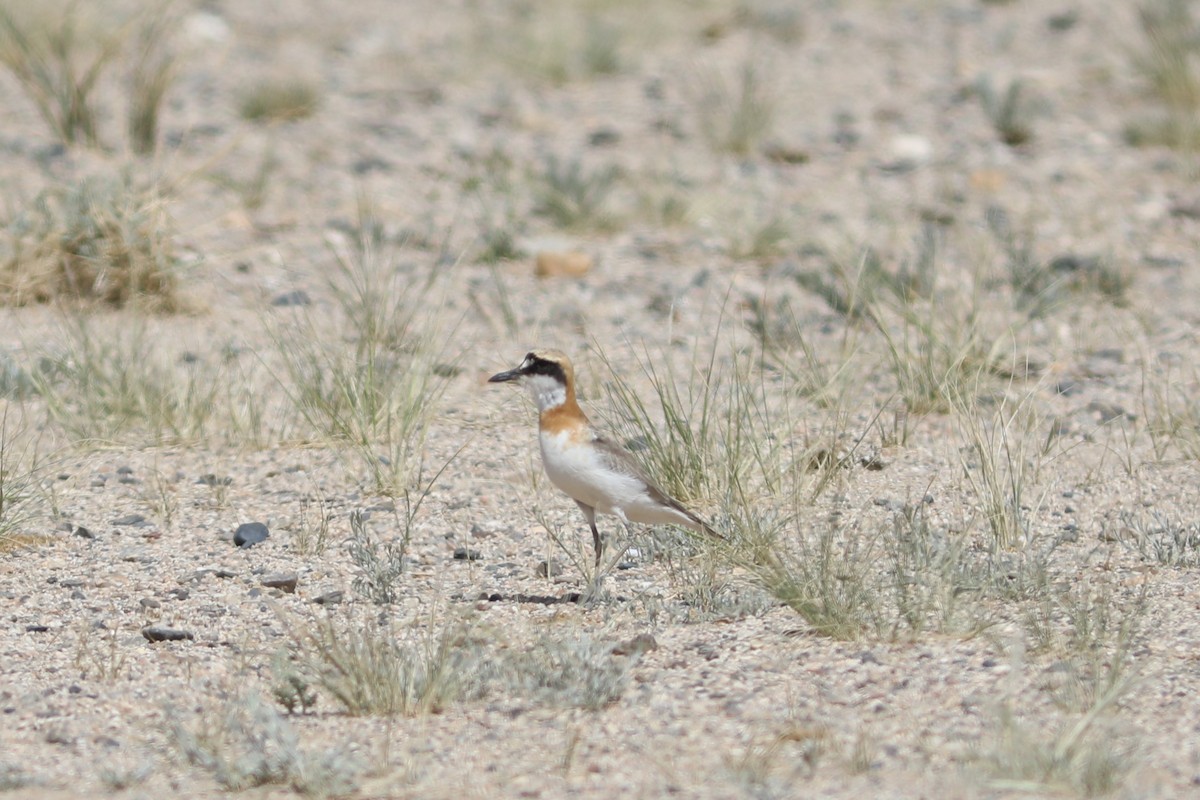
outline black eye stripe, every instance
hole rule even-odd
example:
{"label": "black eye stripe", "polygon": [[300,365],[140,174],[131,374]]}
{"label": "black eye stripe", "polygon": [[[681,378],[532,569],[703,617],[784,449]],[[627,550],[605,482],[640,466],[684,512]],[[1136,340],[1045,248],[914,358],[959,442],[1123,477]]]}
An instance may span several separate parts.
{"label": "black eye stripe", "polygon": [[544,375],[556,378],[559,381],[565,383],[565,373],[562,367],[559,363],[538,357],[531,354],[526,358],[529,362],[528,366],[522,371],[526,374],[535,375]]}

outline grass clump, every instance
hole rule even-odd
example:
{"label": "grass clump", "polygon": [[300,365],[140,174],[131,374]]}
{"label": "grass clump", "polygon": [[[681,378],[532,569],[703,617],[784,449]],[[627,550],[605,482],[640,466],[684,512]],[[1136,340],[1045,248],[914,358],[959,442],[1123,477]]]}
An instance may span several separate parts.
{"label": "grass clump", "polygon": [[611,165],[593,170],[586,169],[579,158],[564,160],[551,156],[545,161],[543,169],[535,177],[535,213],[546,217],[556,225],[565,229],[583,229],[606,230],[615,226],[616,218],[609,209],[609,200],[619,175],[617,168]]}
{"label": "grass clump", "polygon": [[122,307],[134,305],[157,312],[175,312],[183,307],[179,294],[179,260],[174,251],[173,224],[166,210],[166,202],[156,189],[139,187],[128,173],[118,176],[96,176],[68,186],[52,187],[42,192],[26,210],[5,221],[0,250],[0,302],[13,305],[76,301]]}
{"label": "grass clump", "polygon": [[241,96],[238,111],[243,119],[260,123],[287,122],[308,118],[316,112],[320,105],[320,91],[314,83],[296,78],[263,81],[246,90]]}
{"label": "grass clump", "polygon": [[201,714],[190,724],[181,719],[177,713],[169,711],[166,724],[169,738],[176,750],[190,763],[210,773],[222,788],[232,791],[271,785],[287,786],[306,796],[325,797],[346,795],[356,789],[359,764],[339,747],[317,750],[304,748],[297,730],[287,719],[256,695],[227,700],[220,708]]}
{"label": "grass clump", "polygon": [[176,51],[169,37],[178,20],[168,3],[127,20],[114,22],[87,11],[92,4],[59,1],[42,3],[20,2],[0,6],[0,62],[16,79],[41,116],[64,144],[100,145],[98,125],[101,114],[95,92],[107,74],[114,72],[128,56],[128,134],[133,151],[140,154],[153,152],[157,141],[158,124],[163,102],[177,74]]}
{"label": "grass clump", "polygon": [[599,710],[618,701],[629,685],[633,660],[614,655],[613,646],[586,636],[562,640],[544,639],[521,652],[510,654],[503,664],[507,687],[548,706],[582,708],[588,710]]}
{"label": "grass clump", "polygon": [[692,93],[700,133],[714,151],[741,156],[749,155],[766,138],[772,133],[778,108],[777,93],[766,74],[767,70],[761,65],[751,60],[745,60],[732,80],[712,72],[703,77]]}
{"label": "grass clump", "polygon": [[485,49],[493,51],[514,69],[536,80],[558,85],[607,77],[620,73],[627,65],[627,23],[610,14],[601,14],[586,7],[591,4],[548,0],[538,3],[517,3],[504,20],[488,24],[481,32]]}
{"label": "grass clump", "polygon": [[21,431],[12,432],[9,428],[9,414],[10,404],[6,401],[0,401],[3,405],[3,411],[0,415],[0,552],[18,544],[20,531],[35,516],[34,505],[37,487],[35,467],[27,464],[27,453],[16,452],[14,442]]}
{"label": "grass clump", "polygon": [[1200,39],[1190,0],[1150,0],[1139,7],[1138,14],[1144,45],[1133,57],[1134,65],[1164,110],[1162,116],[1132,123],[1127,127],[1126,138],[1133,145],[1163,145],[1184,150],[1195,150],[1200,144],[1200,119],[1196,116],[1200,105]]}
{"label": "grass clump", "polygon": [[394,498],[403,494],[420,462],[421,448],[437,399],[444,387],[446,371],[438,368],[440,329],[436,323],[437,311],[429,296],[430,283],[407,272],[395,262],[376,222],[367,215],[352,241],[329,240],[334,263],[328,285],[339,310],[330,328],[303,310],[268,327],[281,368],[276,378],[312,434],[346,446],[365,466],[373,490]]}
{"label": "grass clump", "polygon": [[160,344],[141,323],[112,334],[100,333],[86,317],[78,316],[67,322],[65,346],[45,352],[38,368],[32,372],[39,395],[45,403],[49,417],[74,439],[95,441],[132,440],[154,444],[195,442],[206,435],[221,407],[218,401],[223,383],[214,365],[200,358],[182,358],[178,364],[164,359]]}
{"label": "grass clump", "polygon": [[129,86],[129,105],[127,123],[130,144],[135,153],[144,154],[153,153],[157,144],[160,115],[166,95],[178,75],[178,65],[175,59],[176,50],[171,39],[171,34],[178,20],[171,12],[171,4],[166,4],[158,12],[148,16],[138,31],[133,49],[136,55],[130,71]]}
{"label": "grass clump", "polygon": [[430,633],[422,639],[414,641],[397,641],[397,633],[389,626],[374,622],[358,623],[342,627],[328,619],[306,626],[291,626],[288,667],[283,677],[294,684],[293,678],[326,694],[351,715],[410,716],[439,712],[457,700],[479,692],[485,669],[479,654],[479,645],[458,628],[446,628],[439,634]]}
{"label": "grass clump", "polygon": [[54,9],[37,8],[31,3],[0,6],[0,61],[18,81],[43,118],[65,144],[98,144],[97,111],[93,93],[101,76],[113,64],[122,44],[121,37],[112,31],[103,31],[81,18],[79,2]]}
{"label": "grass clump", "polygon": [[1030,141],[1033,136],[1032,120],[1033,116],[1033,104],[1028,99],[1022,81],[1015,79],[1009,82],[1007,88],[1001,91],[996,88],[988,76],[984,76],[976,83],[976,93],[989,122],[1001,141],[1014,148]]}

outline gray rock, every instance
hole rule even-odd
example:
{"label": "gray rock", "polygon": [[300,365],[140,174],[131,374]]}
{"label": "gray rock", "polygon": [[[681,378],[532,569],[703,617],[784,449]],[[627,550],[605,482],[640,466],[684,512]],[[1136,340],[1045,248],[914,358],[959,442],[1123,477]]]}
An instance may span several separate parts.
{"label": "gray rock", "polygon": [[281,294],[272,299],[271,305],[277,307],[301,307],[311,305],[311,299],[307,292],[301,289],[286,292]]}
{"label": "gray rock", "polygon": [[314,603],[322,605],[332,605],[342,602],[345,593],[341,590],[333,590],[324,593],[313,599]]}
{"label": "gray rock", "polygon": [[194,640],[194,635],[189,631],[164,627],[152,626],[148,626],[141,629],[142,636],[151,642]]}
{"label": "gray rock", "polygon": [[132,513],[123,516],[113,520],[112,524],[118,526],[128,526],[145,527],[151,523],[148,523],[143,515]]}
{"label": "gray rock", "polygon": [[269,536],[269,531],[265,524],[257,522],[242,523],[236,530],[233,539],[234,544],[239,547],[246,548],[265,541]]}
{"label": "gray rock", "polygon": [[295,573],[279,573],[266,576],[261,581],[263,586],[270,588],[277,588],[288,594],[294,593],[297,587],[299,576]]}

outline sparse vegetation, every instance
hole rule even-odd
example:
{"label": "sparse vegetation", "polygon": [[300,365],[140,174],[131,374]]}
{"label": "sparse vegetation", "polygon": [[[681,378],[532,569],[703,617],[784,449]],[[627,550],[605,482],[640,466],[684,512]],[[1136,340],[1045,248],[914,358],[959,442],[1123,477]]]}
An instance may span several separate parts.
{"label": "sparse vegetation", "polygon": [[395,498],[404,493],[421,459],[420,450],[434,407],[445,381],[435,368],[442,350],[437,340],[446,327],[436,322],[436,308],[431,309],[429,281],[416,284],[394,260],[373,216],[364,206],[356,238],[351,242],[329,240],[335,266],[328,287],[340,309],[332,332],[302,310],[270,325],[270,332],[283,369],[277,380],[313,434],[344,446],[362,462],[373,490]]}
{"label": "sparse vegetation", "polygon": [[1028,98],[1023,81],[1014,78],[1002,92],[993,85],[990,76],[982,76],[976,85],[976,91],[984,111],[999,139],[1009,146],[1016,147],[1027,143],[1033,138],[1032,121],[1032,103]]}
{"label": "sparse vegetation", "polygon": [[48,4],[27,3],[0,8],[0,61],[18,81],[44,120],[65,143],[95,145],[99,140],[96,103],[93,94],[101,77],[112,66],[123,43],[118,31],[101,29],[94,17],[84,17],[77,3],[57,4],[58,8],[50,8]]}
{"label": "sparse vegetation", "polygon": [[1133,65],[1163,108],[1162,116],[1143,119],[1130,123],[1126,130],[1126,138],[1133,145],[1163,145],[1187,151],[1195,150],[1200,143],[1200,121],[1197,117],[1200,106],[1200,50],[1192,0],[1149,0],[1139,5],[1138,15],[1145,46],[1134,54]]}
{"label": "sparse vegetation", "polygon": [[77,183],[46,189],[24,210],[5,221],[0,249],[0,301],[8,305],[81,302],[106,304],[117,307],[136,306],[163,312],[178,311],[184,306],[179,291],[181,269],[174,242],[174,226],[166,210],[166,199],[153,187],[140,186],[129,172],[118,175],[89,177]]}
{"label": "sparse vegetation", "polygon": [[315,83],[297,78],[265,80],[253,85],[242,94],[238,109],[242,118],[256,123],[275,123],[296,121],[310,117],[318,110],[320,103],[320,92]]}
{"label": "sparse vegetation", "polygon": [[772,133],[778,109],[778,94],[771,81],[770,71],[764,64],[748,58],[740,66],[733,78],[711,71],[699,77],[693,89],[693,101],[699,129],[702,136],[715,151],[741,156],[747,156]]}
{"label": "sparse vegetation", "polygon": [[217,708],[200,714],[193,720],[185,720],[176,712],[168,712],[166,726],[170,742],[188,762],[208,772],[223,789],[235,791],[266,785],[285,785],[308,797],[330,797],[344,795],[356,789],[360,767],[354,758],[340,748],[315,749],[303,747],[300,735],[292,724],[258,696],[252,694],[245,697],[228,699]]}
{"label": "sparse vegetation", "polygon": [[52,420],[78,442],[133,441],[156,443],[196,441],[206,433],[218,408],[216,399],[221,387],[214,372],[216,367],[200,360],[171,363],[171,354],[162,352],[143,322],[115,334],[99,334],[90,319],[80,314],[65,321],[62,347],[42,353],[40,366],[33,373],[38,395]]}
{"label": "sparse vegetation", "polygon": [[449,627],[436,634],[430,631],[425,637],[401,641],[395,639],[401,632],[388,626],[362,621],[350,626],[342,626],[328,619],[304,625],[290,623],[289,661],[280,678],[294,686],[312,687],[325,694],[352,715],[413,715],[435,713],[461,698],[478,691],[480,664],[467,632]]}
{"label": "sparse vegetation", "polygon": [[[257,4],[0,0],[0,230],[0,703],[6,728],[0,790],[22,795],[519,796],[1188,795],[1195,770],[1187,713],[1200,681],[1186,659],[1196,626],[1187,613],[1200,562],[1200,389],[1194,242],[1200,233],[1200,29],[1193,0],[1043,4],[1006,2],[511,0],[421,5],[418,25],[403,4],[290,4],[286,20]],[[575,358],[581,406],[661,486],[714,527],[719,538],[600,516],[603,557],[597,565],[584,516],[545,476],[532,410],[486,377],[536,347],[559,347]],[[268,527],[265,541],[235,548],[230,534],[246,520]]]}
{"label": "sparse vegetation", "polygon": [[17,2],[0,9],[0,61],[17,80],[44,120],[64,144],[100,145],[102,112],[97,95],[102,82],[122,64],[125,53],[132,53],[128,91],[128,131],[132,150],[140,155],[155,151],[160,115],[165,97],[176,76],[175,49],[170,46],[170,36],[178,21],[168,4],[123,20],[80,2]]}
{"label": "sparse vegetation", "polygon": [[609,205],[609,200],[618,176],[618,170],[611,165],[595,169],[587,169],[579,158],[564,160],[550,155],[537,175],[535,212],[548,218],[555,224],[565,229],[585,229],[604,230],[613,228],[617,221]]}

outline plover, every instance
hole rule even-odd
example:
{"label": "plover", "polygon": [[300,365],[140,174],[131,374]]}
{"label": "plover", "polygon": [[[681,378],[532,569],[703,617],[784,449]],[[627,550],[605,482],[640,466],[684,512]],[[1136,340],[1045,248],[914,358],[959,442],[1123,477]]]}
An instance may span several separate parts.
{"label": "plover", "polygon": [[672,524],[719,538],[723,538],[702,519],[665,493],[641,468],[629,452],[597,431],[577,402],[574,371],[570,359],[562,352],[551,348],[530,351],[518,367],[490,376],[489,382],[519,381],[528,389],[539,411],[539,441],[545,471],[551,482],[575,501],[586,518],[593,536],[598,575],[604,542],[596,526],[596,513],[615,515],[627,526],[631,522],[646,524]]}

